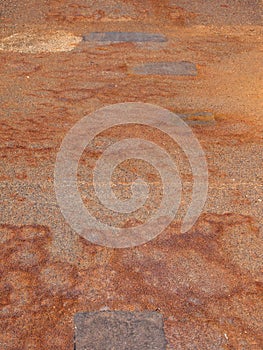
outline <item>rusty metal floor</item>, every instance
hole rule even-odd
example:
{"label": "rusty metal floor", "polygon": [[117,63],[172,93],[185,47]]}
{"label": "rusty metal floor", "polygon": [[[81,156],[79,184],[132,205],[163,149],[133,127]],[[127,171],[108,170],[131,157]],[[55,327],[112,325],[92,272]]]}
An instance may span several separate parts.
{"label": "rusty metal floor", "polygon": [[[0,3],[1,138],[0,283],[0,350],[73,349],[74,315],[78,312],[106,310],[141,311],[159,311],[163,316],[168,349],[233,349],[260,350],[263,344],[262,261],[263,235],[262,106],[262,9],[259,1],[209,1],[167,0],[163,1],[55,0],[41,2],[30,0],[13,2],[6,0]],[[151,195],[145,209],[133,215],[115,215],[98,202],[92,189],[92,171],[98,159],[109,145],[128,137],[145,138],[165,149],[178,164],[183,185],[182,200],[178,213],[168,227],[155,238],[141,245],[119,249],[97,245],[82,237],[68,224],[61,212],[54,190],[54,172],[57,154],[63,139],[71,128],[85,116],[107,105],[129,102],[150,103],[175,113],[190,126],[206,155],[209,178],[206,203],[198,220],[188,232],[180,233],[180,225],[191,197],[193,178],[187,161],[174,141],[158,130],[140,125],[116,126],[100,133],[86,149],[79,162],[79,190],[85,204],[98,220],[124,228],[134,227],[144,222],[160,203],[162,193],[159,173],[141,161],[132,160],[122,163],[113,175],[116,197],[126,199],[131,195],[131,182],[139,176],[151,183]]]}

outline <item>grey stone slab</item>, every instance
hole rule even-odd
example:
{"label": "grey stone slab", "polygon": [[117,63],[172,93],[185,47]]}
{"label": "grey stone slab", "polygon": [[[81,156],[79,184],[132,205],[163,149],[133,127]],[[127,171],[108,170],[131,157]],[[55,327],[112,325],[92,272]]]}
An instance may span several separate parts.
{"label": "grey stone slab", "polygon": [[83,38],[84,41],[97,42],[163,42],[167,41],[167,39],[164,35],[160,34],[149,33],[137,32],[93,32],[86,35],[84,35]]}
{"label": "grey stone slab", "polygon": [[75,314],[75,350],[149,350],[166,350],[166,341],[163,328],[163,322],[162,315],[156,312],[146,312],[100,311],[102,312],[81,313]]}
{"label": "grey stone slab", "polygon": [[197,74],[197,69],[195,64],[191,62],[183,61],[179,61],[181,62],[165,62],[147,63],[133,68],[133,71],[138,74],[147,75],[162,75],[183,76],[196,76]]}

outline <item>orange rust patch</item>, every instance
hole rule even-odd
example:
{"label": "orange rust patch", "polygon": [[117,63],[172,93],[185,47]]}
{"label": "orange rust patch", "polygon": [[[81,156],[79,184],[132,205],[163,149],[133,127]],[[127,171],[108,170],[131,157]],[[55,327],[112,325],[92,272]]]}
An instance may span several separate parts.
{"label": "orange rust patch", "polygon": [[[81,259],[91,259],[91,265],[72,264],[55,261],[49,254],[50,236],[49,230],[42,226],[17,226],[1,225],[3,248],[1,254],[2,261],[1,294],[1,321],[6,328],[9,336],[14,332],[13,344],[34,344],[40,348],[51,347],[52,337],[56,337],[55,344],[65,348],[72,345],[72,318],[76,311],[95,310],[106,306],[113,309],[141,310],[145,309],[160,310],[165,316],[166,333],[171,344],[188,344],[192,338],[199,346],[213,342],[220,344],[236,344],[253,341],[257,345],[260,341],[260,311],[256,305],[262,289],[255,279],[257,271],[251,270],[248,264],[241,265],[238,259],[242,250],[251,251],[253,247],[258,247],[262,241],[258,241],[258,231],[249,217],[230,215],[219,216],[206,214],[199,221],[197,226],[188,234],[181,236],[175,235],[172,228],[155,240],[141,247],[114,251],[92,245],[79,238],[79,243],[82,248]],[[244,230],[247,238],[236,242],[236,250],[228,250],[231,232]],[[241,331],[249,332],[250,336],[238,336]],[[212,320],[210,325],[205,326],[207,319]],[[6,335],[4,344],[8,345],[9,339]],[[224,333],[228,334],[229,339],[224,338]],[[222,317],[225,321],[222,326]]]}

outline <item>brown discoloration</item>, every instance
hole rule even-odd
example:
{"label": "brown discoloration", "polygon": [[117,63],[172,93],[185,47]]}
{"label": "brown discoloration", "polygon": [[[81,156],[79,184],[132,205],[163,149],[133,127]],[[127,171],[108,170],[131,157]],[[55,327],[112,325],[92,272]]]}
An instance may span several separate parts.
{"label": "brown discoloration", "polygon": [[[161,33],[169,40],[163,43],[118,43],[108,44],[80,42],[72,52],[24,53],[1,51],[0,58],[2,108],[1,113],[1,156],[0,267],[0,319],[1,325],[0,348],[11,350],[30,349],[73,349],[73,317],[76,312],[99,310],[103,308],[134,311],[157,310],[163,314],[169,349],[260,349],[263,340],[261,303],[262,287],[262,153],[261,28],[258,24],[259,7],[256,1],[244,6],[245,2],[233,9],[234,2],[228,0],[223,8],[218,1],[194,1],[177,1],[176,7],[169,1],[97,1],[95,7],[88,6],[86,1],[52,1],[49,7],[34,0],[1,3],[1,40],[14,34],[32,32],[41,35],[62,30],[77,37],[96,31],[125,31]],[[79,166],[80,189],[84,198],[95,214],[124,227],[130,227],[146,220],[148,215],[160,203],[161,187],[159,175],[150,167],[135,161],[124,162],[114,174],[115,194],[121,198],[129,198],[131,182],[140,175],[152,184],[151,202],[147,208],[148,213],[141,211],[134,217],[112,216],[108,211],[102,211],[91,190],[91,171],[105,148],[112,143],[131,136],[149,140],[164,148],[177,163],[185,187],[180,211],[171,226],[153,241],[136,248],[120,250],[109,249],[91,244],[69,229],[57,207],[53,184],[53,174],[56,155],[65,134],[79,119],[105,105],[128,101],[145,102],[159,105],[179,114],[194,116],[193,130],[205,150],[209,173],[209,191],[204,213],[191,231],[184,235],[180,235],[180,221],[190,200],[192,181],[191,170],[185,156],[171,139],[159,131],[139,126],[117,127],[100,134],[84,153]],[[150,62],[190,61],[197,65],[198,77],[149,76],[143,77],[132,73],[133,67]],[[209,112],[214,123],[203,123],[203,112]]]}

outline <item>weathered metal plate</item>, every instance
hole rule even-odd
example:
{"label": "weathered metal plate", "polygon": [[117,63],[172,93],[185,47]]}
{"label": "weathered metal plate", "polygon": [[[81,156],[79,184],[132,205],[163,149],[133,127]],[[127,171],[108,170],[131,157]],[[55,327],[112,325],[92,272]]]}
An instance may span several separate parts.
{"label": "weathered metal plate", "polygon": [[[80,310],[99,310],[105,306],[113,310],[161,310],[169,349],[261,349],[263,336],[262,263],[263,239],[262,96],[262,27],[257,24],[260,11],[256,1],[176,0],[173,7],[164,1],[86,0],[37,1],[33,0],[0,1],[0,47],[1,95],[3,102],[1,108],[0,186],[1,200],[0,223],[0,328],[4,330],[0,336],[0,349],[73,350],[74,335],[73,316]],[[78,120],[102,107],[120,102],[145,102],[165,108],[180,115],[192,128],[206,154],[209,173],[209,192],[203,214],[193,229],[186,234],[180,235],[181,218],[191,202],[193,177],[183,151],[165,134],[143,126],[130,124],[108,130],[97,136],[83,154],[78,169],[78,186],[84,203],[94,216],[106,223],[126,228],[139,226],[157,210],[162,200],[162,181],[153,167],[132,159],[120,165],[112,176],[112,186],[117,198],[125,200],[132,197],[132,183],[139,177],[149,184],[149,201],[133,215],[113,213],[98,202],[93,186],[92,172],[98,159],[112,144],[131,137],[145,139],[165,149],[178,167],[183,187],[182,202],[176,220],[156,239],[136,248],[126,249],[113,249],[95,245],[82,238],[70,228],[60,211],[54,192],[54,170],[57,154],[63,139]],[[169,38],[167,42],[144,42],[109,45],[105,42],[83,42],[83,35],[95,32],[136,32],[159,33]],[[198,76],[149,75],[133,74],[132,69],[146,63],[185,61],[196,63]]]}

